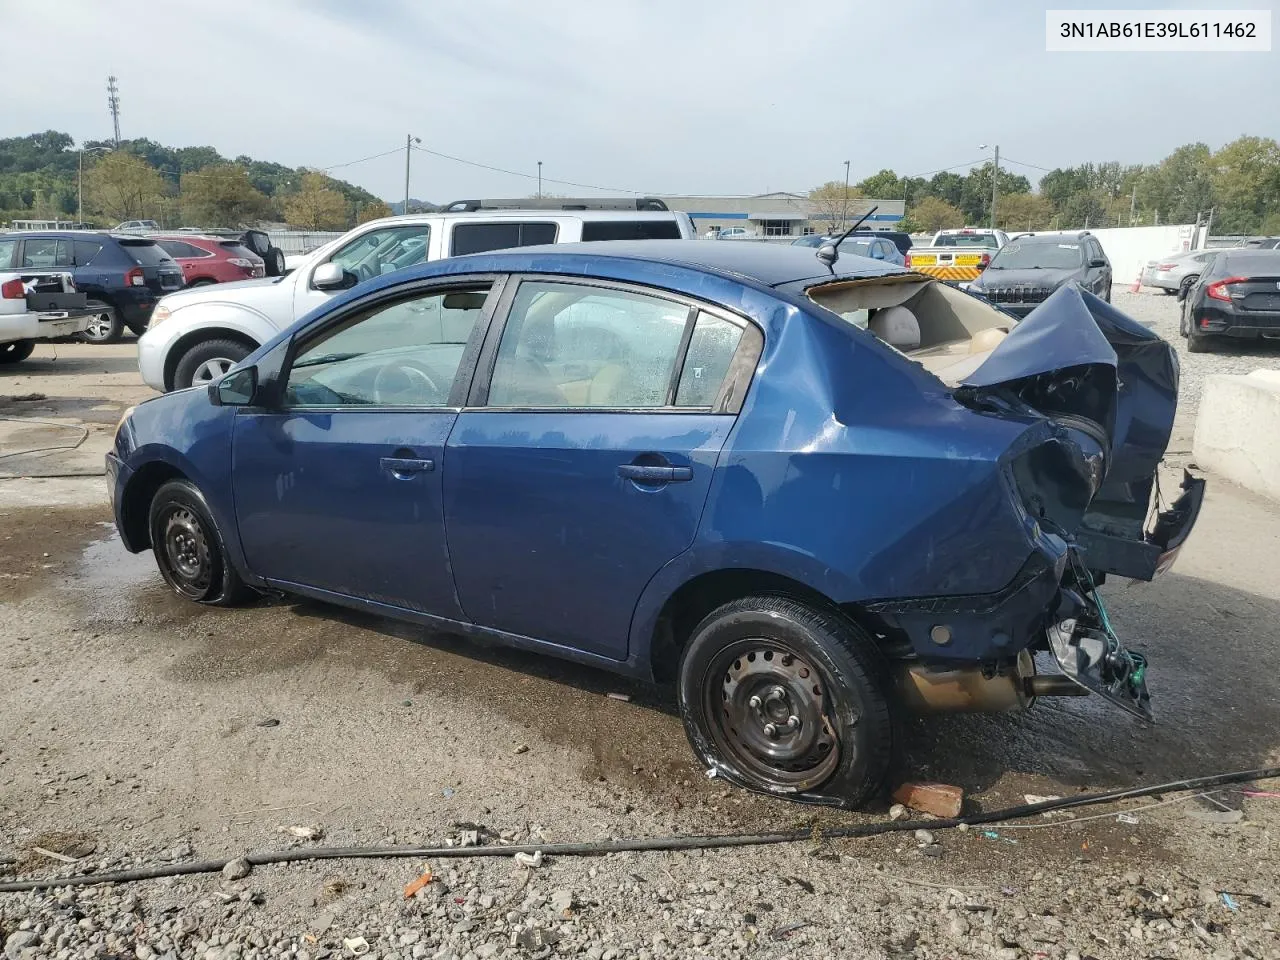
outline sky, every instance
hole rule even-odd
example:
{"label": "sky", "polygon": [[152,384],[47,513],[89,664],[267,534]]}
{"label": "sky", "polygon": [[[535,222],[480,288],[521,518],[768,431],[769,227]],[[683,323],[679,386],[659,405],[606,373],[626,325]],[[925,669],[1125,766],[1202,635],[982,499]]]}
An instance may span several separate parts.
{"label": "sky", "polygon": [[[171,146],[212,145],[223,154],[321,168],[391,201],[404,197],[405,135],[415,135],[425,149],[525,175],[500,173],[415,150],[411,157],[411,196],[439,202],[467,197],[521,197],[535,192],[538,160],[543,161],[544,191],[572,196],[601,193],[555,180],[655,195],[800,192],[850,171],[852,183],[886,167],[910,176],[982,161],[998,143],[1003,164],[1036,183],[1046,168],[1096,161],[1155,163],[1180,144],[1200,140],[1215,148],[1244,133],[1280,138],[1280,53],[1045,53],[1045,8],[1102,7],[1102,3],[948,0],[593,0],[253,0],[247,3],[138,0],[0,0],[0,23],[6,36],[0,138],[57,128],[80,140],[111,137],[105,78],[118,77],[123,138],[146,137]],[[1272,9],[1273,28],[1280,29],[1279,0],[1165,2],[1160,7]]]}

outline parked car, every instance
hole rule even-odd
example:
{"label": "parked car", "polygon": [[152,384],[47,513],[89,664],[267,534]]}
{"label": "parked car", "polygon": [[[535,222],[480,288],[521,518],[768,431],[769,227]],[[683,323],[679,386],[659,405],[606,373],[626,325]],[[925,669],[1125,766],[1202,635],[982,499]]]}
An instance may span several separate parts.
{"label": "parked car", "polygon": [[[1065,285],[1022,322],[946,284],[859,257],[839,257],[830,269],[809,250],[778,245],[651,242],[536,247],[445,259],[376,277],[322,304],[208,386],[148,399],[124,416],[107,459],[108,485],[122,544],[134,553],[151,548],[167,584],[189,601],[226,606],[275,590],[541,652],[638,677],[672,678],[688,737],[702,767],[753,791],[851,807],[877,790],[896,748],[893,715],[898,709],[1019,709],[1037,698],[1089,690],[1135,714],[1150,716],[1145,660],[1113,634],[1096,587],[1108,575],[1148,581],[1172,562],[1197,518],[1204,481],[1186,477],[1182,495],[1147,526],[1156,473],[1175,418],[1178,364],[1169,345],[1095,296]],[[1064,674],[1035,675],[1037,652],[1057,661]]]}
{"label": "parked car", "polygon": [[87,295],[92,315],[80,338],[87,342],[108,343],[118,340],[125,326],[139,336],[145,331],[155,305],[163,294],[181,289],[183,280],[181,267],[153,240],[142,236],[80,231],[49,231],[8,235],[19,239],[13,264],[23,268],[66,268],[72,271],[76,290]]}
{"label": "parked car", "polygon": [[1142,271],[1141,285],[1163,289],[1166,294],[1176,294],[1184,288],[1189,289],[1198,279],[1206,262],[1215,254],[1215,250],[1197,250],[1171,255],[1162,259],[1149,261]]}
{"label": "parked car", "polygon": [[137,219],[125,221],[117,225],[113,228],[113,232],[121,233],[154,231],[160,229],[159,224],[154,219]]}
{"label": "parked car", "polygon": [[30,356],[39,340],[56,339],[77,334],[85,329],[90,316],[85,295],[76,291],[71,272],[59,269],[34,269],[15,266],[19,241],[17,237],[0,235],[0,365],[9,365],[21,362]]}
{"label": "parked car", "polygon": [[[839,242],[840,254],[865,257],[903,266],[904,258],[892,240],[869,233],[855,233]],[[824,243],[837,241],[838,236],[821,236],[809,235],[792,242],[791,246],[818,247]]]}
{"label": "parked car", "polygon": [[985,271],[968,285],[969,292],[980,295],[1016,316],[1024,317],[1063,285],[1073,283],[1106,301],[1110,302],[1113,273],[1111,265],[1096,238],[1086,230],[1064,233],[1028,234],[1010,242],[997,251]]}
{"label": "parked car", "polygon": [[693,238],[688,216],[680,212],[564,210],[519,211],[507,210],[407,215],[370,221],[327,243],[301,260],[285,278],[244,282],[230,287],[187,291],[165,299],[156,312],[150,333],[139,342],[139,368],[145,383],[157,390],[179,389],[217,377],[305,313],[360,282],[430,260],[502,248],[556,242],[634,237],[639,229],[650,235],[661,231],[672,237]]}
{"label": "parked car", "polygon": [[937,231],[928,247],[912,247],[906,255],[906,265],[914,270],[942,279],[959,282],[962,286],[974,280],[987,267],[998,250],[1009,242],[1005,231],[971,227]]}
{"label": "parked car", "polygon": [[238,241],[191,234],[178,236],[157,236],[152,239],[180,265],[187,288],[217,283],[259,278],[266,276],[264,261],[245,247]]}
{"label": "parked car", "polygon": [[1180,333],[1188,339],[1187,350],[1197,353],[1211,351],[1217,339],[1223,337],[1280,339],[1280,250],[1243,248],[1214,250],[1214,255],[1204,266],[1203,274],[1189,290],[1180,291],[1181,307]]}
{"label": "parked car", "polygon": [[1246,248],[1263,249],[1275,249],[1280,248],[1280,237],[1259,237],[1257,238],[1251,238],[1243,242],[1242,246]]}
{"label": "parked car", "polygon": [[758,238],[759,234],[755,231],[742,227],[729,227],[713,232],[714,239],[723,240],[746,239],[753,239]]}
{"label": "parked car", "polygon": [[[887,240],[891,242],[903,257],[891,261],[900,264],[905,262],[905,255],[912,247],[912,241],[909,235],[901,232],[868,230],[856,230],[849,234],[850,238],[869,238]],[[842,234],[829,235],[825,234],[810,234],[798,238],[791,243],[795,246],[816,247]]]}

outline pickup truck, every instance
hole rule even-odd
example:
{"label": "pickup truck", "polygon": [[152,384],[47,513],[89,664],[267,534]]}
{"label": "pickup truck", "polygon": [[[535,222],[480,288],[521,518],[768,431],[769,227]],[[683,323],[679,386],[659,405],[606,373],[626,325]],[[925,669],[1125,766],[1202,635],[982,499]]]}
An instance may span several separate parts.
{"label": "pickup truck", "polygon": [[37,340],[61,338],[84,332],[91,315],[85,294],[76,291],[70,272],[40,269],[17,270],[0,270],[0,365],[18,363],[30,356]]}
{"label": "pickup truck", "polygon": [[911,248],[905,257],[905,266],[914,271],[949,281],[957,281],[962,288],[976,278],[989,264],[996,251],[1008,243],[1008,236],[1000,230],[966,227],[938,231],[928,246]]}

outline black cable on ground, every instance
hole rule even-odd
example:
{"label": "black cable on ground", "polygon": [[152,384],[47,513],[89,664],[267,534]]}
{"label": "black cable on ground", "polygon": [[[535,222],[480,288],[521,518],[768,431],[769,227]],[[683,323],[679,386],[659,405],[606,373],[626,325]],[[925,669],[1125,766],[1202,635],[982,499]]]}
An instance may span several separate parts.
{"label": "black cable on ground", "polygon": [[[883,821],[826,829],[805,829],[767,833],[676,836],[560,843],[458,847],[319,847],[246,854],[243,859],[256,866],[311,860],[389,858],[467,859],[485,857],[511,857],[518,853],[534,854],[540,850],[544,856],[597,856],[620,852],[640,852],[727,848],[801,842],[820,836],[824,839],[862,838],[889,833],[985,825],[1059,810],[1169,793],[1203,790],[1228,785],[1280,778],[1280,766],[1201,777],[1136,788],[1081,795],[1015,806],[965,817],[919,821]],[[70,886],[131,882],[156,878],[219,872],[232,860],[205,860],[66,877],[0,882],[0,892],[24,892]]]}

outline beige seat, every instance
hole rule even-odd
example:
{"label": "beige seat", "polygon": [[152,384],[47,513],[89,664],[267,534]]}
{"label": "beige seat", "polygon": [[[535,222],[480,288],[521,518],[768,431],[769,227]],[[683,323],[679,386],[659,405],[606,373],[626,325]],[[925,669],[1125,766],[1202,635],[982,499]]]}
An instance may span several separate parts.
{"label": "beige seat", "polygon": [[919,323],[913,312],[904,306],[896,305],[875,310],[870,316],[868,322],[868,330],[888,344],[903,352],[919,349],[921,341],[921,332]]}
{"label": "beige seat", "polygon": [[987,353],[995,349],[1008,334],[1006,330],[996,327],[978,331],[971,339],[968,353],[973,354]]}

